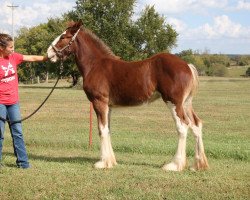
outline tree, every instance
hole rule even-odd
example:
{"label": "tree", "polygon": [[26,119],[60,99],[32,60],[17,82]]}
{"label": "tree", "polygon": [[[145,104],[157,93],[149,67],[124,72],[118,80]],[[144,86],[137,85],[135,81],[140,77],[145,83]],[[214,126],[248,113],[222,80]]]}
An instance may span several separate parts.
{"label": "tree", "polygon": [[206,75],[206,73],[207,69],[205,64],[201,56],[202,55],[196,54],[194,53],[192,49],[187,49],[189,50],[184,50],[178,54],[176,54],[188,63],[192,63],[196,68],[200,76],[201,75]]}
{"label": "tree", "polygon": [[[45,54],[46,51],[48,46],[48,42],[43,38],[48,38],[49,34],[46,28],[46,24],[41,24],[37,26],[29,29],[25,28],[21,28],[19,31],[18,36],[15,43],[16,51],[21,53],[24,54],[33,55],[31,54],[41,55]],[[34,81],[34,77],[37,77],[37,82],[41,81],[40,80],[40,76],[46,76],[47,72],[44,63],[23,63],[20,68],[19,71],[19,77],[21,81],[26,81],[31,80],[32,82]]]}
{"label": "tree", "polygon": [[209,70],[210,70],[210,75],[214,76],[223,77],[227,75],[228,74],[228,70],[227,67],[221,64],[216,64],[215,66],[215,64],[211,66]]}
{"label": "tree", "polygon": [[140,48],[137,50],[145,55],[142,57],[148,57],[159,52],[164,52],[162,51],[169,52],[176,44],[176,39],[178,35],[176,31],[173,29],[171,25],[165,23],[165,19],[164,17],[159,15],[155,10],[154,6],[150,7],[148,5],[142,13],[141,16],[135,23],[139,31],[139,37],[136,37],[137,41],[137,46]]}
{"label": "tree", "polygon": [[129,49],[133,48],[130,43],[129,39],[127,35],[131,27],[131,20],[133,13],[133,7],[135,3],[135,0],[125,0],[127,1],[119,0],[98,0],[94,1],[90,0],[76,0],[76,10],[69,13],[68,16],[74,20],[82,20],[84,26],[92,31],[106,43],[110,46],[114,53],[125,59],[129,59]]}
{"label": "tree", "polygon": [[209,76],[224,76],[226,75],[228,71],[227,67],[229,66],[230,60],[228,56],[224,55],[217,55],[219,54],[212,55],[204,54],[203,53],[202,58],[207,69],[206,74]]}
{"label": "tree", "polygon": [[[154,7],[148,7],[142,12],[140,17],[135,21],[133,21],[133,10],[136,0],[98,0],[94,1],[90,0],[76,0],[76,9],[65,14],[61,18],[49,19],[48,23],[37,26],[30,29],[21,30],[18,37],[19,45],[17,45],[20,52],[31,54],[41,54],[45,53],[48,47],[54,39],[65,30],[65,22],[71,20],[81,20],[86,28],[90,29],[106,43],[110,46],[114,53],[126,60],[136,60],[151,56],[153,54],[164,51],[170,51],[172,47],[176,44],[177,33],[170,25],[166,24],[164,17],[160,16],[155,10]],[[78,79],[80,75],[74,62],[70,60],[68,60],[64,70],[64,76],[72,75],[74,84]],[[28,74],[42,75],[46,71],[50,72],[51,75],[55,74],[56,70],[55,64],[46,63],[46,69],[40,71],[38,65],[34,64],[33,72]],[[27,78],[24,72],[22,76]]]}
{"label": "tree", "polygon": [[69,13],[70,17],[75,20],[82,20],[85,26],[91,30],[107,43],[111,48],[115,54],[126,60],[133,60],[142,59],[150,56],[156,53],[164,51],[170,51],[172,47],[176,44],[177,33],[171,26],[165,23],[165,19],[156,12],[153,6],[151,7],[147,6],[139,18],[135,21],[132,20],[133,16],[133,8],[135,4],[136,0],[129,0],[125,1],[121,0],[98,0],[94,1],[90,0],[78,0],[76,3],[76,10]]}
{"label": "tree", "polygon": [[187,62],[187,63],[191,63],[194,64],[194,59],[195,61],[194,56],[194,54],[192,49],[187,49],[189,50],[184,50],[177,54],[177,55]]}
{"label": "tree", "polygon": [[248,56],[240,56],[238,64],[240,65],[238,66],[245,66],[249,64],[250,64],[250,57]]}

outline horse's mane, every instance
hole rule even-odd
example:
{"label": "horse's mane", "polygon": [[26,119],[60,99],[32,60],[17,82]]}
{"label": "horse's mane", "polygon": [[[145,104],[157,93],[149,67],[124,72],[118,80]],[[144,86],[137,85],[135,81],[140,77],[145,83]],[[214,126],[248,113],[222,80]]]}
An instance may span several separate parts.
{"label": "horse's mane", "polygon": [[84,28],[82,29],[84,33],[90,37],[94,43],[98,48],[100,50],[106,55],[112,57],[117,58],[115,59],[120,59],[120,57],[116,56],[112,51],[110,48],[110,47],[107,46],[104,41],[103,41],[95,34],[90,30],[86,28]]}

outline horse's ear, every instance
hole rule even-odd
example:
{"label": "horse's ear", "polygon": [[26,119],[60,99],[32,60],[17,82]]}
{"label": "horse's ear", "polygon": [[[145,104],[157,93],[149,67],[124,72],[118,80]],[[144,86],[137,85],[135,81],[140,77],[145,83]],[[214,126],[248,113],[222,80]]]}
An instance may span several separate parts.
{"label": "horse's ear", "polygon": [[74,27],[78,29],[83,25],[83,24],[81,20],[76,22],[75,23]]}
{"label": "horse's ear", "polygon": [[69,23],[68,21],[68,26],[67,31],[68,29],[73,36],[79,29],[80,29],[83,24],[81,21],[76,22],[72,21],[70,21]]}
{"label": "horse's ear", "polygon": [[68,28],[72,28],[77,30],[83,25],[82,21],[76,21],[78,22],[73,21],[69,21],[68,24]]}

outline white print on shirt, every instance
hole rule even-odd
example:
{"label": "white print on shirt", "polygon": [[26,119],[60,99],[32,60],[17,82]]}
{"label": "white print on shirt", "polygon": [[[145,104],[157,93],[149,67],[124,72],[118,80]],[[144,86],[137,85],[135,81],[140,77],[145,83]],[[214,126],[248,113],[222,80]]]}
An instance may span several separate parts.
{"label": "white print on shirt", "polygon": [[[5,77],[9,75],[10,77],[5,78],[0,81],[2,82],[7,82],[11,81],[15,79],[15,76],[10,76],[11,75],[15,74],[15,71],[11,63],[10,64],[9,62],[8,67],[1,66],[1,67],[5,74]],[[9,74],[9,72],[10,70],[11,74]]]}
{"label": "white print on shirt", "polygon": [[1,82],[5,82],[5,83],[9,82],[13,80],[15,80],[15,76],[10,77],[6,78],[5,78],[1,80]]}
{"label": "white print on shirt", "polygon": [[15,71],[12,65],[11,64],[10,62],[8,65],[8,67],[1,66],[5,73],[5,76],[7,76],[10,70],[11,71],[13,75],[15,72]]}

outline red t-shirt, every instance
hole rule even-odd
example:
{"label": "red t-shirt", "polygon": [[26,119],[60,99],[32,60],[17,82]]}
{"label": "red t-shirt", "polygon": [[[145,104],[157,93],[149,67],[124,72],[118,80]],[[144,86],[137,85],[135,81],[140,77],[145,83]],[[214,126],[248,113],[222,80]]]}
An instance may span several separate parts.
{"label": "red t-shirt", "polygon": [[11,105],[17,103],[19,99],[18,90],[18,84],[17,67],[22,61],[23,63],[23,55],[17,53],[13,53],[8,56],[9,57],[4,58],[0,58],[0,104]]}

